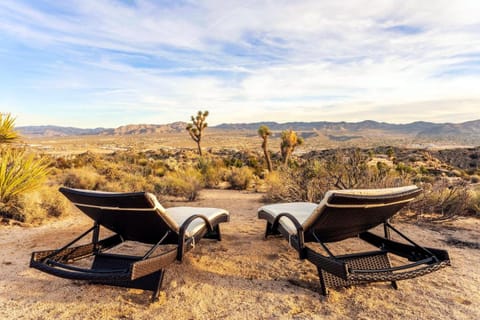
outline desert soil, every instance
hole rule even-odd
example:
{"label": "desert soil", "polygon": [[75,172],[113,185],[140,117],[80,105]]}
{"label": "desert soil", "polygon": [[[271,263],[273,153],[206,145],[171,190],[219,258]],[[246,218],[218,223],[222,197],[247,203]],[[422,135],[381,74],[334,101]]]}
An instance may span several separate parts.
{"label": "desert soil", "polygon": [[[394,290],[386,283],[371,284],[331,290],[327,298],[320,295],[316,270],[310,263],[298,259],[296,253],[282,238],[263,239],[264,222],[256,218],[257,208],[262,205],[261,194],[222,190],[206,190],[201,193],[200,200],[193,203],[174,202],[169,205],[203,206],[225,208],[231,213],[231,222],[222,225],[223,238],[221,242],[204,240],[186,256],[183,262],[170,265],[167,270],[159,301],[150,304],[150,292],[116,287],[96,285],[54,277],[28,267],[31,251],[56,248],[65,244],[90,225],[90,221],[78,211],[64,219],[38,227],[0,226],[0,319],[480,319],[480,220],[464,219],[439,226],[399,223],[395,225],[419,243],[448,250],[452,260],[452,266],[422,277],[399,282],[399,290]],[[356,241],[348,241],[337,248],[349,251],[360,248]]]}

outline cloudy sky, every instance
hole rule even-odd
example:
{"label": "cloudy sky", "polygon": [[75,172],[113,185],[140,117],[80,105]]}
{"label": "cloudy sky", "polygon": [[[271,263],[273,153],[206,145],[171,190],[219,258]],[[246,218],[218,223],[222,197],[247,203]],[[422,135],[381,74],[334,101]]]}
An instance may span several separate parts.
{"label": "cloudy sky", "polygon": [[187,120],[198,110],[210,110],[209,123],[273,121],[360,121],[368,119],[396,123],[405,123],[418,120],[438,122],[459,122],[480,119],[480,0],[440,0],[287,1],[275,0],[208,1],[79,0],[64,1],[50,0],[1,0],[0,8],[0,111],[13,113],[18,125],[50,124],[83,127],[113,127],[133,123],[167,123]]}

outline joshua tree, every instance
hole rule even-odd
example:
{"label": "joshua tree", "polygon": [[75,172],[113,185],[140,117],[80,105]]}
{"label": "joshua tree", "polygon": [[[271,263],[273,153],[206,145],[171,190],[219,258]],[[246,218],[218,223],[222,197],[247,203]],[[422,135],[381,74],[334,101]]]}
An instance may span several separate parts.
{"label": "joshua tree", "polygon": [[196,117],[192,116],[191,115],[191,119],[192,123],[188,124],[186,128],[186,129],[189,133],[192,139],[197,143],[199,155],[202,156],[201,144],[201,140],[203,131],[207,126],[207,123],[205,122],[206,118],[209,114],[208,110],[203,112],[199,111],[198,112]]}
{"label": "joshua tree", "polygon": [[291,129],[286,130],[282,131],[281,136],[281,152],[283,160],[285,165],[287,164],[290,157],[296,147],[302,144],[304,140],[303,139],[302,137],[298,137],[296,132]]}
{"label": "joshua tree", "polygon": [[259,127],[258,132],[259,136],[263,139],[262,146],[262,147],[265,157],[267,164],[268,171],[272,172],[272,163],[270,157],[270,155],[267,148],[267,144],[268,138],[271,134],[271,132],[268,126],[264,125],[263,125]]}

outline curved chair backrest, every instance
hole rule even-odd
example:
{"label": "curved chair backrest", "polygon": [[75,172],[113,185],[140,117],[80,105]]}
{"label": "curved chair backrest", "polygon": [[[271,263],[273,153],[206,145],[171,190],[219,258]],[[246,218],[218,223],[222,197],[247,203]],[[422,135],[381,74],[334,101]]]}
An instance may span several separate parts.
{"label": "curved chair backrest", "polygon": [[323,199],[313,213],[303,224],[306,236],[310,238],[314,234],[321,242],[333,242],[356,236],[380,224],[385,222],[409,202],[423,191],[415,185],[403,187],[379,189],[361,189],[339,190],[328,191]]}
{"label": "curved chair backrest", "polygon": [[123,193],[113,192],[105,192],[85,190],[61,187],[59,191],[67,197],[73,204],[97,223],[102,226],[118,234],[125,240],[129,240],[152,244],[156,243],[165,235],[167,231],[173,231],[173,234],[178,234],[179,228],[176,222],[171,219],[166,213],[165,209],[160,205],[154,195],[146,192]]}

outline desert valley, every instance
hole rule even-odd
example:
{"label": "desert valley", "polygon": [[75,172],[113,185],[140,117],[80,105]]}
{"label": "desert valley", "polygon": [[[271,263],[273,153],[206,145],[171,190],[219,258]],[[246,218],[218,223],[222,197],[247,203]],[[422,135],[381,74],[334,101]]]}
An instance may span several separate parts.
{"label": "desert valley", "polygon": [[[480,185],[480,147],[475,145],[480,127],[478,121],[467,129],[457,125],[454,130],[438,129],[429,135],[412,131],[412,126],[391,131],[387,125],[373,122],[332,124],[307,123],[282,125],[274,123],[226,125],[206,129],[202,142],[203,155],[199,156],[194,142],[185,130],[186,122],[163,125],[133,125],[95,132],[79,132],[72,128],[51,127],[19,128],[22,137],[16,144],[48,159],[49,172],[40,188],[18,199],[14,207],[3,209],[1,231],[3,277],[0,281],[0,319],[152,319],[230,319],[249,318],[272,319],[389,319],[393,318],[414,319],[470,319],[480,317],[479,274],[476,267],[480,261]],[[342,188],[374,188],[413,184],[425,189],[420,197],[394,218],[394,224],[421,244],[448,250],[452,265],[427,276],[399,282],[399,290],[394,290],[385,283],[360,285],[330,290],[328,297],[321,296],[316,271],[312,265],[298,259],[294,251],[282,239],[263,240],[264,223],[257,219],[257,208],[269,203],[300,201],[319,202],[327,190]],[[57,278],[29,268],[30,252],[60,247],[89,227],[90,220],[67,201],[57,190],[60,186],[103,191],[149,191],[156,195],[165,207],[187,206],[224,208],[231,213],[231,221],[222,226],[223,241],[202,240],[199,246],[186,255],[184,261],[168,266],[158,301],[150,304],[148,291],[105,286]],[[285,163],[280,148],[284,130],[293,130],[303,140]],[[257,129],[262,125],[272,127],[268,143],[273,169],[268,172]],[[365,248],[353,240],[337,244],[335,250],[346,253]]]}

